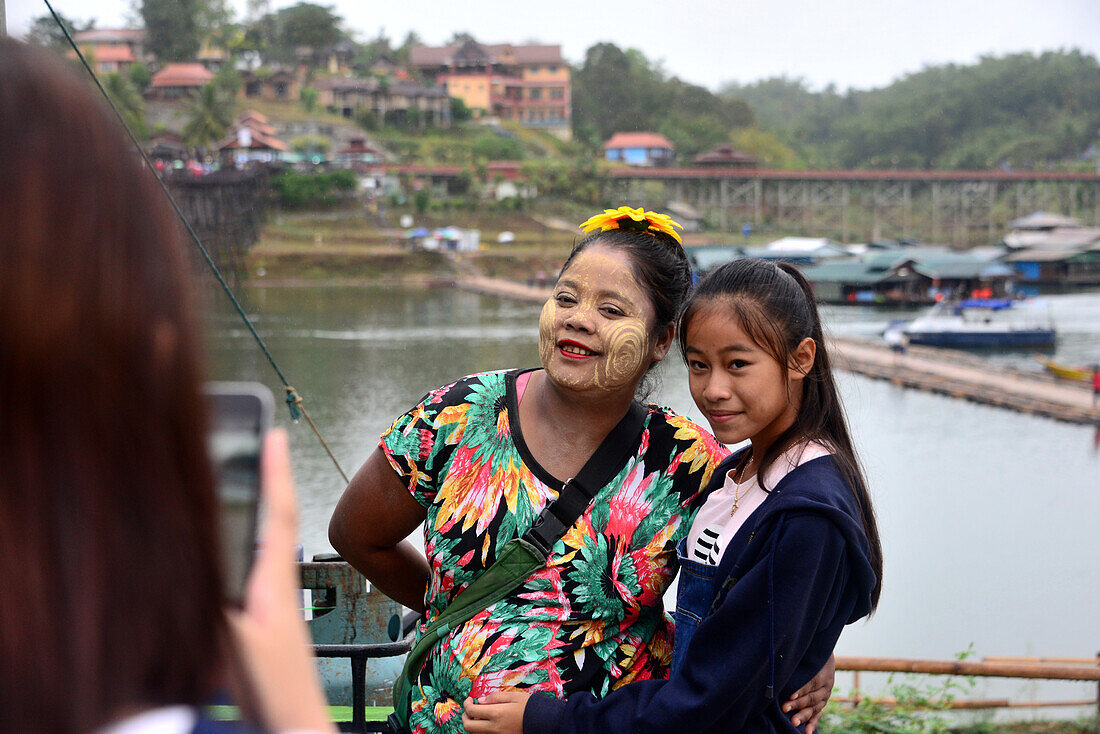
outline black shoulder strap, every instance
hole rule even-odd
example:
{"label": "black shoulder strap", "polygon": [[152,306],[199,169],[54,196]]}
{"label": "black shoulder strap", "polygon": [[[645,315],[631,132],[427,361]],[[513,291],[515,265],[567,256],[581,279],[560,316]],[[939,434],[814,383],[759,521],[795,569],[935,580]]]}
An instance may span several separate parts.
{"label": "black shoulder strap", "polygon": [[576,476],[565,482],[557,498],[548,504],[540,514],[535,524],[523,537],[547,556],[555,542],[575,523],[592,501],[596,493],[603,487],[622,469],[625,462],[634,450],[636,439],[644,424],[646,409],[636,401],[632,401],[627,413],[605,438]]}

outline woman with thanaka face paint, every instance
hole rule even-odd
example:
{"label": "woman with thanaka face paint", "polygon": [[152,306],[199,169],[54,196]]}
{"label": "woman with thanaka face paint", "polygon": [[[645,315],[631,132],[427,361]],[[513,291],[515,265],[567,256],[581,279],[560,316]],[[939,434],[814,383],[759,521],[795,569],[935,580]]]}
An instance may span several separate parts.
{"label": "woman with thanaka face paint", "polygon": [[[571,253],[539,318],[540,367],[473,374],[434,390],[394,422],[342,495],[329,526],[332,546],[387,595],[421,614],[417,637],[495,560],[505,543],[524,534],[628,412],[645,375],[667,355],[674,339],[674,322],[692,279],[685,253],[667,217],[624,207],[590,219],[597,231],[581,240]],[[674,630],[661,601],[678,569],[675,547],[687,531],[712,472],[729,452],[704,429],[658,405],[645,404],[643,424],[626,459],[580,517],[553,546],[546,564],[499,601],[443,636],[427,656],[417,676],[408,721],[412,732],[462,732],[462,702],[502,690],[542,691],[563,698],[582,690],[600,697],[631,681],[668,677]],[[784,708],[812,729],[832,685],[831,667],[794,694]],[[423,555],[406,538],[424,524]]]}

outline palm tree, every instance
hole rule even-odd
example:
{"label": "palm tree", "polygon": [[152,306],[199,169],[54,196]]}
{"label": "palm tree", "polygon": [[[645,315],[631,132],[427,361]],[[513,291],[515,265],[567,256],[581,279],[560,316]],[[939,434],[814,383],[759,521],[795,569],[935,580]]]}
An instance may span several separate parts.
{"label": "palm tree", "polygon": [[193,98],[187,110],[187,121],[182,132],[184,142],[196,148],[205,148],[222,138],[233,120],[236,104],[236,100],[223,93],[214,83],[208,83],[199,89],[198,95]]}
{"label": "palm tree", "polygon": [[118,109],[125,123],[139,140],[144,140],[147,136],[147,128],[142,97],[130,82],[119,73],[108,73],[103,78],[104,88]]}

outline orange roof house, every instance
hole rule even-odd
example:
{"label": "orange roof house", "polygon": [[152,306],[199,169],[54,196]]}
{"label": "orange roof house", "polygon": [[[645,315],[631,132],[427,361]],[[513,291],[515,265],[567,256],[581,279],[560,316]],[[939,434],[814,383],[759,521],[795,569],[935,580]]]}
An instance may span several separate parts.
{"label": "orange roof house", "polygon": [[[97,74],[118,73],[125,73],[127,69],[137,61],[130,46],[124,45],[86,45],[81,45],[81,50]],[[69,50],[66,55],[73,60],[77,58],[75,51]]]}
{"label": "orange roof house", "polygon": [[170,63],[153,75],[150,88],[153,95],[165,98],[179,97],[197,90],[214,78],[214,74],[198,63]]}
{"label": "orange roof house", "polygon": [[606,160],[640,166],[657,166],[671,164],[673,156],[673,147],[670,141],[662,135],[651,132],[617,132],[603,145]]}
{"label": "orange roof house", "polygon": [[144,29],[92,29],[75,33],[74,39],[83,52],[87,52],[90,48],[97,58],[103,49],[118,47],[124,47],[130,50],[133,61],[140,61],[148,63],[151,59],[146,53],[145,48],[146,33]]}
{"label": "orange roof house", "polygon": [[266,117],[257,112],[249,110],[240,114],[223,139],[217,143],[216,148],[225,161],[241,168],[255,162],[273,162],[279,160],[282,154],[288,152],[290,146],[275,136],[275,130],[267,121]]}

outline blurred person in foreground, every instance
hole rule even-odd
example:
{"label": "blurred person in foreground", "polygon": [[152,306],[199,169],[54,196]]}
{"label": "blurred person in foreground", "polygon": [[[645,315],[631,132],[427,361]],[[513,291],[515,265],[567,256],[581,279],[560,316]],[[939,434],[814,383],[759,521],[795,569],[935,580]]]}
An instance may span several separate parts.
{"label": "blurred person in foreground", "polygon": [[219,562],[214,481],[207,453],[201,361],[186,261],[171,211],[96,92],[51,54],[0,37],[0,260],[4,277],[0,304],[0,580],[0,732],[154,732],[163,733],[254,731],[248,725],[213,723],[200,708],[228,680],[252,702],[258,728],[281,731],[334,732],[313,667],[307,632],[298,610],[296,571],[292,562],[296,513],[285,433],[271,432],[264,451],[266,517],[260,550],[241,609],[226,609]]}

